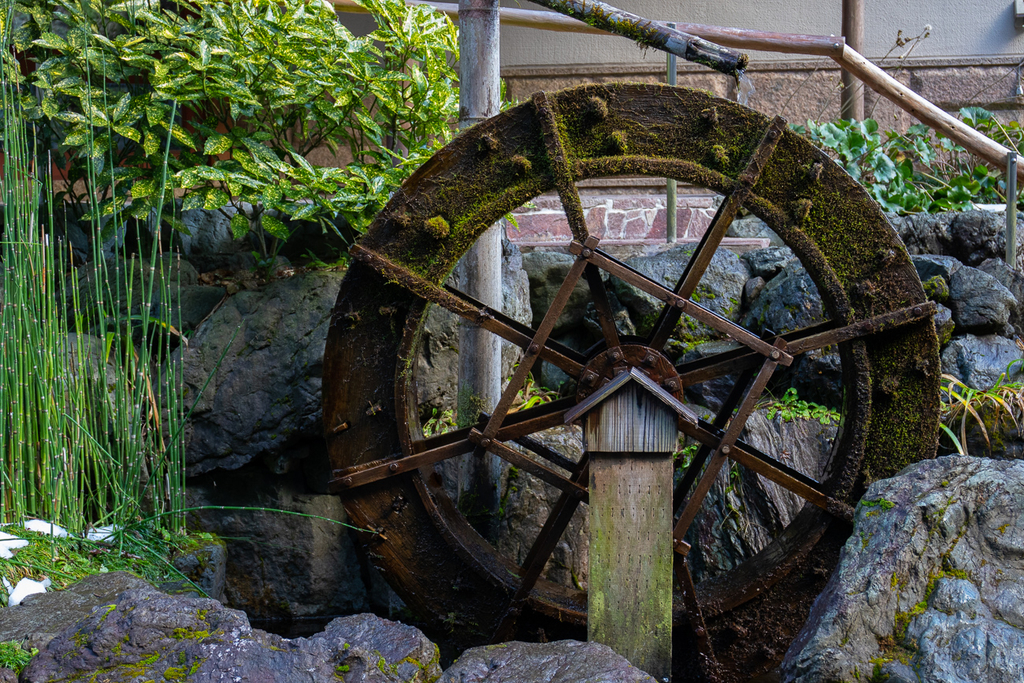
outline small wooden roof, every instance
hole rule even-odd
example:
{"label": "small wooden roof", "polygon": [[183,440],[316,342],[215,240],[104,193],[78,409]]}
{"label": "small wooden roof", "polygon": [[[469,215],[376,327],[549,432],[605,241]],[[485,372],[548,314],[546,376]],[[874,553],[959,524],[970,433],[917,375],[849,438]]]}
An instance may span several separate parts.
{"label": "small wooden roof", "polygon": [[627,372],[622,372],[604,386],[571,409],[564,415],[564,422],[568,424],[576,421],[610,396],[614,394],[628,383],[635,381],[686,421],[696,424],[699,418],[694,413],[645,374],[634,366]]}

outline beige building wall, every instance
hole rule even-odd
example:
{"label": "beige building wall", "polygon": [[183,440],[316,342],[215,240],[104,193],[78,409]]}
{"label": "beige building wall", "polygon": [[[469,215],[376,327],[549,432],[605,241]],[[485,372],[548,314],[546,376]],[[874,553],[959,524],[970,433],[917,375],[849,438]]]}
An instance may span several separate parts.
{"label": "beige building wall", "polygon": [[[865,55],[881,63],[909,86],[951,112],[972,103],[998,111],[1003,118],[1017,118],[1022,104],[1020,64],[1024,56],[1024,32],[1015,27],[1012,0],[939,1],[909,0],[884,2],[865,0]],[[551,32],[504,26],[501,37],[502,72],[513,95],[521,99],[538,90],[549,90],[580,83],[614,80],[657,81],[665,80],[665,54],[639,48],[625,38]],[[826,35],[841,33],[841,0],[748,0],[741,2],[712,2],[705,0],[677,3],[660,0],[619,0],[620,7],[649,18],[738,27],[780,32]],[[756,89],[748,104],[769,114],[779,114],[794,122],[837,117],[841,82],[839,70],[827,59],[751,51],[750,73]],[[725,98],[736,96],[732,80],[701,67],[680,63],[679,84],[706,88]],[[867,112],[887,127],[904,129],[914,119],[868,92]],[[928,27],[928,37],[900,47],[896,44],[901,30],[903,39],[923,35]],[[543,10],[533,3],[504,0],[509,7]]]}

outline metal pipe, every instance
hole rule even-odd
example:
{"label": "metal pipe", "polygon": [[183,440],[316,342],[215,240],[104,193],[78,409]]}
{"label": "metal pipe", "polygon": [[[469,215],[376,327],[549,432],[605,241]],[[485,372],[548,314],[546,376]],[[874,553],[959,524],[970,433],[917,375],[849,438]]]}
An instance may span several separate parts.
{"label": "metal pipe", "polygon": [[1007,169],[1006,198],[1007,202],[1006,215],[1006,226],[1005,235],[1006,241],[1005,260],[1010,267],[1015,269],[1017,260],[1017,238],[1016,234],[1017,212],[1017,154],[1010,151],[1007,155]]}
{"label": "metal pipe", "polygon": [[[666,243],[677,243],[677,180],[673,178],[666,178]],[[674,87],[677,83],[677,58],[675,54],[667,53],[667,84]],[[675,28],[676,24],[671,22],[666,24],[669,28]]]}
{"label": "metal pipe", "polygon": [[[863,0],[842,0],[842,32],[847,46],[859,52],[863,51],[864,39],[864,7]],[[841,95],[840,116],[844,119],[864,120],[865,112],[863,86],[853,73],[844,69],[842,73],[843,89]]]}
{"label": "metal pipe", "polygon": [[[499,15],[498,0],[459,0],[460,90],[460,112],[459,127],[465,129],[500,112]],[[473,422],[481,411],[491,411],[501,397],[501,339],[480,327],[460,324],[458,395],[458,416],[461,421]],[[470,296],[497,311],[502,310],[501,253],[501,223],[486,230],[460,260],[461,288]],[[492,456],[485,454],[483,458],[467,457],[460,462],[460,493],[470,493],[486,510],[497,511],[500,467]]]}

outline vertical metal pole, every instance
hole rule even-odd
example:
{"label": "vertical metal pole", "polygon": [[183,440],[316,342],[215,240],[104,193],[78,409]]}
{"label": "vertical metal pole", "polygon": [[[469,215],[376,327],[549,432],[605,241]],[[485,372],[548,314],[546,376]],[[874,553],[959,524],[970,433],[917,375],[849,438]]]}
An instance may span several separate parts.
{"label": "vertical metal pole", "polygon": [[[671,243],[677,243],[677,181],[669,177],[666,181],[666,242]],[[677,85],[677,72],[676,55],[669,53],[667,57],[667,83],[671,86]],[[677,27],[673,21],[666,25],[671,28]]]}
{"label": "vertical metal pole", "polygon": [[[500,109],[499,11],[498,0],[459,0],[460,90],[460,129],[466,128],[497,114]],[[501,353],[500,338],[480,328],[466,324],[460,327],[458,415],[462,422],[475,422],[481,411],[490,411],[496,405],[501,393]],[[496,310],[502,310],[501,271],[501,223],[487,229],[461,260],[461,288],[469,295]],[[492,512],[497,509],[498,497],[497,487],[500,468],[491,456],[485,454],[483,458],[470,458],[460,474],[460,492],[472,491],[481,507]]]}
{"label": "vertical metal pole", "polygon": [[[863,53],[864,33],[864,0],[842,0],[842,33],[848,46],[860,53]],[[841,119],[851,119],[862,120],[865,116],[864,93],[864,87],[859,80],[850,72],[843,70],[842,74],[843,88],[841,95],[840,115]]]}
{"label": "vertical metal pole", "polygon": [[1007,154],[1006,198],[1007,202],[1006,215],[1006,243],[1005,260],[1010,267],[1016,269],[1017,255],[1016,251],[1017,243],[1016,233],[1017,213],[1017,153],[1012,151]]}

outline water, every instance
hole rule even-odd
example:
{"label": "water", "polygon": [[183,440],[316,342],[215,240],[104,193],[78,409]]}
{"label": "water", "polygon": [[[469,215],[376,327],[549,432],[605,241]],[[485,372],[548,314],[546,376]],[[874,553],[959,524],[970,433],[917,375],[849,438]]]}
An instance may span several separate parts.
{"label": "water", "polygon": [[740,105],[749,106],[749,97],[756,92],[755,88],[752,81],[744,70],[737,72],[737,81],[736,100]]}

